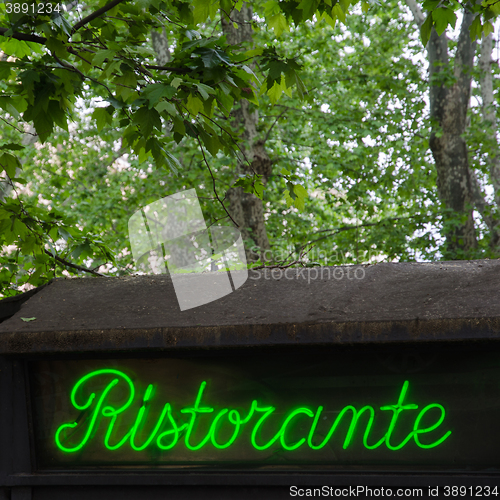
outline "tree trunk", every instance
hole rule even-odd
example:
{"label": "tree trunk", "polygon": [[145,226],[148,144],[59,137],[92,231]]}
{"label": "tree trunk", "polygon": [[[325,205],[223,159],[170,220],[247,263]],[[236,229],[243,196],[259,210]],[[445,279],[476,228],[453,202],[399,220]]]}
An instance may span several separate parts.
{"label": "tree trunk", "polygon": [[433,124],[429,143],[435,162],[438,178],[437,186],[440,198],[444,206],[453,211],[452,216],[445,216],[445,226],[446,244],[444,253],[446,258],[464,258],[477,246],[473,214],[473,199],[471,178],[469,168],[467,145],[462,137],[466,130],[468,109],[471,86],[471,73],[476,44],[470,40],[469,29],[475,15],[465,10],[457,46],[453,74],[455,80],[453,84],[437,83],[438,79],[449,69],[448,52],[448,40],[445,32],[440,37],[433,28],[428,46],[429,58],[430,96],[430,116]]}
{"label": "tree trunk", "polygon": [[[452,213],[444,213],[444,231],[446,239],[444,257],[452,259],[467,257],[477,245],[476,235],[473,217],[473,204],[483,211],[486,205],[475,176],[470,172],[467,145],[462,136],[467,129],[467,117],[471,88],[471,72],[477,43],[470,41],[469,28],[476,15],[465,10],[457,46],[452,75],[448,55],[448,39],[445,31],[440,37],[433,27],[427,47],[429,64],[430,98],[430,115],[432,126],[429,144],[436,165],[438,194],[442,203]],[[420,28],[425,20],[422,10],[415,0],[405,0]],[[454,82],[450,84],[446,79],[453,75]]]}
{"label": "tree trunk", "polygon": [[[240,227],[245,245],[248,260],[256,260],[260,255],[261,261],[270,260],[270,246],[265,226],[263,202],[253,194],[244,192],[240,186],[229,190],[227,196],[229,200],[229,210],[233,218]],[[242,99],[232,115],[232,127],[239,132],[243,140],[242,149],[246,158],[237,165],[237,173],[255,173],[262,176],[261,180],[265,184],[271,172],[271,162],[265,150],[263,140],[259,140],[257,132],[258,112],[247,100]],[[229,19],[226,12],[221,13],[223,30],[229,44],[239,46],[245,43],[252,45],[252,9],[248,4],[244,4],[240,11],[232,10]],[[238,25],[237,30],[233,25],[233,21]]]}
{"label": "tree trunk", "polygon": [[481,71],[480,86],[482,101],[482,112],[485,129],[490,140],[493,145],[493,149],[488,154],[488,159],[491,183],[494,189],[494,200],[496,209],[494,213],[490,213],[490,224],[488,224],[491,234],[490,244],[493,249],[499,250],[500,242],[500,221],[498,215],[500,208],[500,157],[496,133],[496,120],[493,93],[493,82],[491,65],[493,64],[492,57],[493,39],[491,33],[488,36],[483,38],[481,46],[481,53],[479,65]]}

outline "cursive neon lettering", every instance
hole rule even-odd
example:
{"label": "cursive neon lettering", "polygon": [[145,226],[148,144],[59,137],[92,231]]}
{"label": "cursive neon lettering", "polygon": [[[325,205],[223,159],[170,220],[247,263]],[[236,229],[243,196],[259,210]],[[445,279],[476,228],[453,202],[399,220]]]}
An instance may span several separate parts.
{"label": "cursive neon lettering", "polygon": [[[443,406],[439,404],[430,404],[425,407],[420,413],[415,421],[413,433],[416,444],[420,447],[426,449],[434,448],[443,442],[448,438],[452,431],[447,431],[442,437],[433,443],[426,445],[421,443],[418,435],[429,432],[438,428],[444,420],[445,416],[445,410]],[[421,420],[427,411],[431,410],[433,408],[438,408],[441,413],[439,420],[431,426],[424,429],[418,429]]]}
{"label": "cursive neon lettering", "polygon": [[390,438],[396,426],[397,421],[401,412],[405,410],[409,410],[418,409],[418,405],[413,404],[403,405],[403,401],[404,401],[409,384],[409,381],[405,381],[402,388],[397,404],[395,405],[384,406],[379,409],[384,410],[390,410],[394,412],[389,427],[388,431],[385,438],[386,445],[389,449],[394,450],[400,449],[407,444],[409,440],[413,437],[414,433],[412,431],[399,445],[395,446],[391,445]]}
{"label": "cursive neon lettering", "polygon": [[[63,445],[61,441],[61,435],[65,429],[72,429],[78,426],[78,421],[71,423],[61,425],[57,430],[55,436],[56,445],[63,451],[70,452],[74,452],[82,449],[88,441],[94,430],[96,422],[102,411],[102,416],[108,416],[105,411],[111,411],[112,407],[101,408],[107,398],[109,393],[119,382],[119,378],[114,378],[106,387],[103,391],[92,413],[88,427],[84,437],[80,443],[70,447]],[[135,395],[135,388],[131,379],[121,371],[112,369],[102,369],[90,373],[79,380],[75,385],[71,393],[70,399],[72,404],[77,410],[84,411],[88,410],[97,395],[92,391],[85,404],[78,404],[77,400],[77,395],[83,388],[84,384],[94,377],[102,375],[115,375],[121,378],[125,381],[129,388],[130,393],[127,401],[120,409],[116,411],[116,414],[123,412],[131,405]]]}
{"label": "cursive neon lettering", "polygon": [[[201,382],[194,404],[180,409],[180,414],[188,416],[187,421],[180,421],[174,415],[172,403],[166,402],[156,418],[151,408],[151,401],[154,397],[155,387],[152,383],[148,385],[141,402],[136,400],[136,389],[130,377],[120,370],[104,369],[91,372],[77,381],[70,394],[71,405],[80,412],[76,420],[60,425],[55,432],[55,443],[60,452],[71,453],[82,450],[94,437],[99,427],[104,427],[103,446],[110,452],[128,445],[136,453],[154,447],[164,452],[183,445],[193,453],[208,445],[218,450],[229,449],[241,436],[245,426],[251,426],[249,445],[259,452],[275,446],[290,452],[304,445],[313,450],[320,450],[336,439],[336,432],[341,422],[350,417],[349,427],[342,444],[343,449],[347,449],[356,439],[355,432],[365,424],[361,442],[367,450],[375,450],[383,445],[391,451],[397,451],[412,442],[422,450],[436,448],[452,435],[449,429],[432,442],[421,440],[421,436],[436,430],[444,423],[446,413],[443,405],[436,403],[429,404],[416,414],[412,430],[399,444],[393,444],[390,439],[395,433],[402,411],[418,410],[418,405],[404,402],[410,385],[408,380],[404,382],[396,404],[381,406],[380,411],[393,411],[386,433],[377,441],[373,443],[371,435],[376,416],[374,406],[366,405],[358,409],[352,405],[345,406],[338,412],[325,437],[318,443],[315,438],[318,433],[318,424],[325,408],[320,405],[316,410],[303,406],[284,413],[277,422],[276,406],[261,406],[257,400],[252,401],[244,419],[240,410],[228,408],[215,408],[202,403],[207,382]],[[131,425],[122,437],[115,437],[115,428],[119,417],[123,425],[130,418]],[[432,425],[422,428],[422,420],[428,421],[437,411],[439,415]],[[194,435],[201,427],[208,428],[205,436],[196,439]],[[100,378],[100,395],[92,387],[92,383]],[[262,439],[262,430],[272,431],[273,427],[278,431],[268,433],[267,441]],[[297,428],[298,422],[307,429],[301,437]],[[134,411],[131,407],[134,403],[140,408]],[[112,403],[120,396],[120,404]],[[127,391],[123,402],[123,388]]]}

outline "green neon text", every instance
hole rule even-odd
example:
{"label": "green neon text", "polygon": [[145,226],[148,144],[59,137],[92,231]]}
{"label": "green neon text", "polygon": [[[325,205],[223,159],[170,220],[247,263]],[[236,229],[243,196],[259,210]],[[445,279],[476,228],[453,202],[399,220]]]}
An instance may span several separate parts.
{"label": "green neon text", "polygon": [[[284,415],[277,420],[276,408],[272,406],[261,406],[257,400],[253,400],[246,411],[228,408],[215,409],[203,402],[207,381],[201,382],[194,404],[180,409],[180,413],[186,420],[175,417],[171,403],[167,403],[151,419],[150,408],[156,389],[151,383],[146,387],[139,410],[130,409],[135,401],[137,409],[136,389],[132,379],[120,370],[104,369],[91,372],[78,380],[70,394],[71,405],[81,413],[75,421],[60,425],[55,432],[55,445],[63,452],[69,453],[81,451],[96,434],[99,427],[105,430],[103,441],[104,447],[111,451],[127,446],[136,451],[142,451],[149,447],[155,447],[161,450],[171,450],[181,441],[188,450],[195,452],[208,445],[220,450],[230,448],[241,436],[246,427],[250,427],[250,446],[257,450],[266,450],[274,446],[290,452],[303,446],[319,451],[340,434],[339,426],[348,427],[342,445],[345,450],[356,440],[356,433],[362,426],[361,419],[365,426],[361,441],[363,446],[370,451],[382,446],[395,452],[412,442],[420,449],[432,449],[441,444],[451,435],[451,431],[442,432],[433,442],[425,434],[437,430],[445,420],[446,413],[442,404],[432,403],[418,411],[418,405],[406,401],[410,381],[405,381],[395,404],[379,407],[380,412],[389,412],[390,422],[384,435],[375,442],[371,435],[376,416],[375,408],[367,404],[358,409],[349,404],[336,413],[336,417],[327,430],[318,431],[320,418],[326,419],[323,405],[316,408],[297,407],[279,415]],[[411,412],[414,419],[413,429],[403,438],[397,431],[402,412]],[[125,432],[116,430],[118,418],[125,418],[130,423]],[[203,436],[197,435],[198,425],[203,418],[209,429]],[[102,388],[98,394],[91,389],[92,383],[100,377]],[[297,434],[297,425],[301,430],[302,438],[293,440],[290,435],[293,428]],[[122,402],[118,405],[111,402],[118,392]],[[225,428],[225,437],[221,438],[221,428]],[[147,421],[149,430],[144,436]],[[101,382],[110,380],[105,387]]]}

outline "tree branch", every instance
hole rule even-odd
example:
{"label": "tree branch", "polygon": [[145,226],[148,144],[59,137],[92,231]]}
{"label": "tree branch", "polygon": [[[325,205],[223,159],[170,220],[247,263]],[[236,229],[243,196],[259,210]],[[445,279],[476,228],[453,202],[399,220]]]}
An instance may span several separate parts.
{"label": "tree branch", "polygon": [[287,111],[286,108],[281,114],[277,116],[277,117],[269,129],[265,137],[263,142],[266,143],[268,139],[273,128],[279,120]]}
{"label": "tree branch", "polygon": [[319,230],[312,234],[325,233],[330,233],[326,235],[308,242],[310,244],[317,242],[335,235],[341,232],[345,231],[358,229],[364,227],[372,227],[381,225],[385,223],[394,223],[403,220],[433,217],[426,214],[415,214],[415,215],[395,217],[386,218],[381,220],[377,222],[372,222],[353,225],[347,225],[335,228],[331,228],[327,229]]}
{"label": "tree branch", "polygon": [[107,85],[89,76],[87,76],[83,73],[77,68],[72,65],[61,60],[54,54],[52,52],[52,55],[57,62],[64,68],[70,71],[74,72],[78,74],[82,77],[83,80],[88,79],[99,85],[103,86],[108,91],[109,95],[113,96],[112,92],[111,91]]}
{"label": "tree branch", "polygon": [[421,28],[421,27],[425,21],[425,17],[422,11],[422,10],[415,0],[406,0],[406,3],[412,13],[414,17],[414,19],[418,27]]}
{"label": "tree branch", "polygon": [[179,73],[184,74],[191,72],[191,70],[187,68],[171,67],[167,66],[149,65],[143,65],[144,68],[151,69],[167,71]]}
{"label": "tree branch", "polygon": [[117,5],[123,2],[125,0],[113,0],[107,4],[84,18],[73,26],[71,33],[75,33],[79,29],[92,21],[113,8]]}
{"label": "tree branch", "polygon": [[216,197],[219,202],[226,213],[228,217],[229,217],[236,227],[240,227],[231,216],[225,206],[222,200],[220,199],[216,189],[216,181],[209,164],[206,158],[203,147],[199,138],[198,134],[197,133],[196,138],[202,153],[204,161],[208,169],[212,179],[213,183],[213,190]]}
{"label": "tree branch", "polygon": [[60,257],[56,255],[54,255],[50,252],[48,250],[44,249],[45,252],[48,256],[52,257],[58,262],[63,265],[71,268],[77,270],[89,273],[97,276],[104,277],[106,276],[100,273],[99,273],[94,270],[90,269],[71,263]]}
{"label": "tree branch", "polygon": [[457,44],[454,68],[454,74],[459,80],[459,84],[465,92],[470,91],[471,75],[476,48],[476,41],[472,42],[470,35],[470,27],[477,14],[475,14],[465,10],[463,17],[461,28]]}
{"label": "tree branch", "polygon": [[38,36],[36,35],[20,33],[15,32],[9,36],[5,34],[10,28],[0,28],[0,36],[17,39],[17,40],[26,41],[37,43],[45,45],[48,38]]}
{"label": "tree branch", "polygon": [[25,132],[9,122],[9,121],[4,118],[0,116],[0,120],[4,121],[5,123],[13,128],[22,134],[29,134],[33,136],[38,136],[38,134],[34,134],[30,132]]}

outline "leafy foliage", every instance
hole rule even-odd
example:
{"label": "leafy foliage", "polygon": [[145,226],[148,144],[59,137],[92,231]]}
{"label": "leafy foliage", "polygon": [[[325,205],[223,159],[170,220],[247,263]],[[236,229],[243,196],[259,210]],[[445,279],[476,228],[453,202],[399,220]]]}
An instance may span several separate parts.
{"label": "leafy foliage", "polygon": [[[457,12],[465,7],[457,0],[424,0],[423,7],[427,12],[427,18],[421,29],[421,36],[423,44],[426,45],[429,40],[432,26],[440,36],[448,27],[454,28],[457,20]],[[482,35],[486,36],[493,31],[492,20],[500,14],[500,2],[497,0],[484,0],[481,2],[467,2],[465,6],[467,10],[477,14],[470,28],[470,34],[473,41],[481,39]]]}
{"label": "leafy foliage", "polygon": [[[193,0],[185,1],[142,0],[138,2],[88,2],[84,10],[38,14],[9,13],[5,4],[0,4],[0,50],[7,56],[0,59],[0,107],[3,112],[0,133],[0,166],[4,173],[0,185],[0,294],[18,294],[26,284],[38,286],[52,277],[98,270],[119,274],[132,270],[126,224],[129,216],[140,206],[187,187],[197,186],[206,218],[212,223],[227,215],[214,197],[214,188],[222,193],[235,184],[263,199],[274,253],[287,253],[315,240],[318,261],[327,264],[367,261],[371,258],[405,260],[439,258],[441,215],[427,139],[429,130],[424,97],[427,86],[422,68],[413,59],[423,49],[397,3],[362,2],[362,9],[349,16],[356,2],[345,0],[311,0],[255,3],[254,47],[230,47],[220,29],[219,13],[242,8],[242,2]],[[234,178],[232,168],[241,157],[240,132],[232,130],[230,117],[242,98],[261,111],[260,130],[274,165],[267,187],[258,175]],[[425,1],[428,16],[421,36],[434,25],[439,32],[454,24],[459,3],[449,0],[439,2]],[[166,27],[172,54],[167,66],[159,66],[150,44],[150,32]],[[471,29],[476,37],[487,31],[498,9],[498,2],[487,0],[474,7],[480,15]]]}

